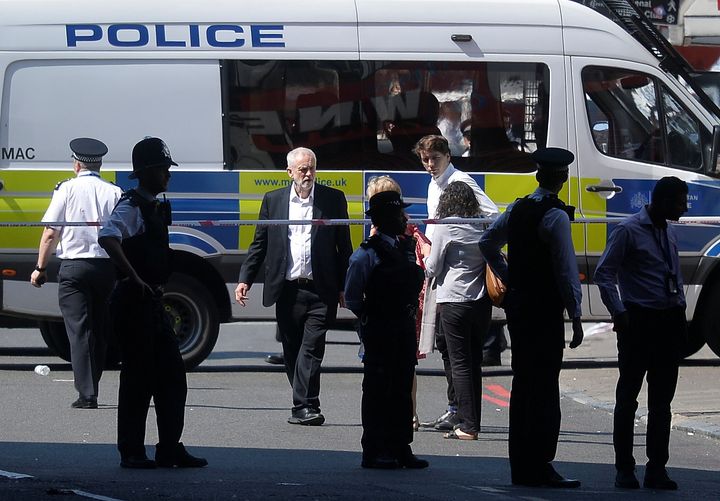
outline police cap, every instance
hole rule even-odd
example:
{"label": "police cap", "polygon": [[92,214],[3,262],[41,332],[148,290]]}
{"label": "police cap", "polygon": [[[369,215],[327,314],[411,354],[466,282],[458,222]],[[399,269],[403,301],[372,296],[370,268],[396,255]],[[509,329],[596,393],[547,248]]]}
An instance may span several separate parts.
{"label": "police cap", "polygon": [[175,166],[179,165],[172,160],[168,147],[161,139],[153,137],[146,137],[134,146],[132,153],[132,159],[133,171],[129,176],[130,179],[135,179],[138,172],[152,167],[164,167]]}
{"label": "police cap", "polygon": [[538,170],[545,172],[556,172],[567,171],[569,165],[574,161],[574,157],[573,153],[563,148],[551,147],[536,150],[535,152],[531,154],[531,158],[538,164]]}
{"label": "police cap", "polygon": [[72,157],[77,160],[84,163],[97,163],[102,161],[102,157],[108,152],[107,146],[102,142],[98,140],[90,138],[77,138],[70,141],[69,145],[72,152]]}
{"label": "police cap", "polygon": [[400,194],[395,191],[382,191],[372,196],[369,201],[369,208],[366,212],[366,214],[371,216],[403,209],[411,205],[403,202]]}

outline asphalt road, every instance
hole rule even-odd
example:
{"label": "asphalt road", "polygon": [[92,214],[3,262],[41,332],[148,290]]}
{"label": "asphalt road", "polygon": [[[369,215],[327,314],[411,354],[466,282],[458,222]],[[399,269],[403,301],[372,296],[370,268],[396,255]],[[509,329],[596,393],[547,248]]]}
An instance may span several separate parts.
{"label": "asphalt road", "polygon": [[[484,379],[483,433],[477,442],[460,442],[443,439],[440,433],[425,430],[415,434],[414,451],[431,462],[430,469],[418,471],[377,471],[360,469],[360,373],[352,333],[331,333],[326,362],[330,371],[322,376],[322,409],[328,421],[319,429],[288,425],[290,390],[284,375],[263,362],[264,356],[278,347],[272,339],[272,325],[226,326],[212,358],[188,376],[189,389],[184,442],[191,452],[208,458],[209,467],[198,470],[129,471],[119,468],[115,440],[118,371],[108,371],[102,379],[99,410],[73,410],[68,405],[75,397],[69,365],[49,355],[33,330],[0,330],[0,470],[31,476],[14,480],[0,473],[0,500],[120,499],[125,500],[219,499],[377,499],[580,499],[589,495],[625,499],[715,499],[720,491],[720,440],[676,431],[672,432],[670,472],[682,489],[676,493],[625,492],[614,489],[610,412],[564,398],[562,431],[556,466],[565,475],[583,480],[582,489],[568,492],[511,487],[506,456],[509,378],[506,371],[495,371]],[[444,377],[419,376],[418,409],[421,419],[429,419],[442,411],[445,387]],[[146,439],[149,455],[157,438],[152,409]],[[638,463],[643,463],[644,426],[638,422]],[[420,365],[429,374],[440,367],[439,359],[433,357]],[[31,369],[40,362],[51,366],[50,376],[38,376]],[[594,378],[591,371],[576,370],[575,378]]]}

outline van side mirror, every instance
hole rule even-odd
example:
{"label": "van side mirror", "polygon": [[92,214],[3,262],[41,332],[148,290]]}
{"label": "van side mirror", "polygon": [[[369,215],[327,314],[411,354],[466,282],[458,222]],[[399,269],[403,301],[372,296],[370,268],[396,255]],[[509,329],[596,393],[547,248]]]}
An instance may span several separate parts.
{"label": "van side mirror", "polygon": [[713,128],[712,141],[709,160],[706,170],[707,174],[716,177],[720,176],[720,166],[718,163],[718,156],[720,153],[720,125],[715,125]]}

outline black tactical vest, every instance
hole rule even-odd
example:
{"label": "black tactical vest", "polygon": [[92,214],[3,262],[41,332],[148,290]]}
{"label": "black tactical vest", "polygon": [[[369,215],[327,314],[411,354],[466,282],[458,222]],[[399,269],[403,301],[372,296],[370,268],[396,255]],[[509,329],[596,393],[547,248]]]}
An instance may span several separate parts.
{"label": "black tactical vest", "polygon": [[122,241],[122,248],[127,258],[142,280],[151,285],[160,285],[166,283],[172,270],[172,252],[169,246],[168,227],[171,223],[172,219],[170,203],[166,201],[162,202],[155,200],[150,201],[142,197],[134,190],[130,190],[123,194],[121,201],[127,199],[132,206],[139,207],[144,221],[145,231]]}
{"label": "black tactical vest", "polygon": [[564,309],[564,304],[554,270],[550,246],[540,239],[538,228],[545,214],[552,208],[557,208],[568,213],[570,219],[574,220],[574,207],[565,205],[557,196],[550,195],[538,200],[527,197],[517,200],[510,213],[508,225],[508,262],[509,286],[519,301],[536,311]]}
{"label": "black tactical vest", "polygon": [[366,248],[371,248],[376,252],[380,262],[372,270],[366,285],[364,312],[361,319],[365,354],[363,361],[367,363],[387,362],[393,360],[415,364],[417,347],[416,334],[416,316],[418,305],[418,297],[424,281],[424,273],[418,265],[408,259],[408,255],[401,249],[393,247],[379,236],[375,235],[360,245]]}

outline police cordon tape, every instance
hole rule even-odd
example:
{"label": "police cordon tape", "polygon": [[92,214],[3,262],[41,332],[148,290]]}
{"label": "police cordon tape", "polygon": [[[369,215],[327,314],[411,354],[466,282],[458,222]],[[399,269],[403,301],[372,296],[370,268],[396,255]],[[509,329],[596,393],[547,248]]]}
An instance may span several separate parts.
{"label": "police cordon tape", "polygon": [[[170,226],[183,227],[227,227],[264,225],[266,226],[305,225],[329,226],[340,225],[371,225],[371,219],[323,219],[301,220],[255,220],[202,220],[174,221]],[[103,222],[0,222],[0,227],[103,227]],[[489,225],[495,220],[491,218],[458,218],[436,219],[422,219],[412,218],[408,220],[408,224],[438,224],[442,225],[449,224],[460,224]],[[705,217],[699,218],[683,217],[677,224],[696,226],[720,226],[720,217]],[[617,223],[625,219],[624,215],[620,217],[596,218],[577,218],[572,222],[578,224],[588,224]]]}

